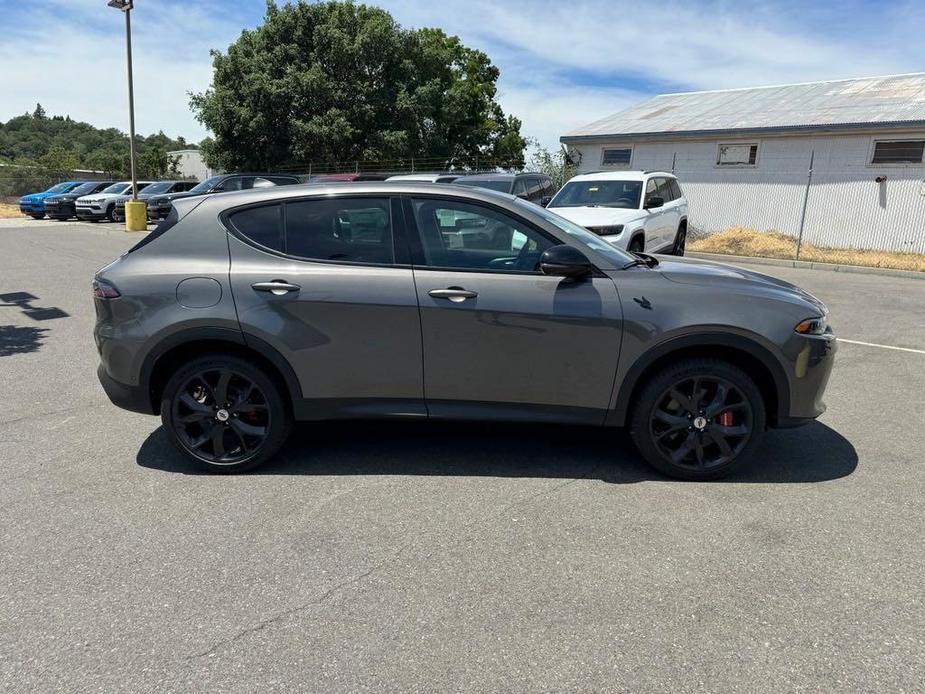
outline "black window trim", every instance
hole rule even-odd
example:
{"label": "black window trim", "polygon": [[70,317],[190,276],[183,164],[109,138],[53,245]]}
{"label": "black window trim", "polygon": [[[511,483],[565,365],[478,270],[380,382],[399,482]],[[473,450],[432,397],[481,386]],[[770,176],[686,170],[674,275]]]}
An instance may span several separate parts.
{"label": "black window trim", "polygon": [[[496,268],[467,268],[421,264],[416,260],[425,258],[421,238],[413,208],[413,199],[426,199],[460,203],[476,206],[483,206],[504,215],[518,219],[526,226],[551,242],[555,245],[568,245],[547,231],[523,217],[495,204],[481,200],[475,201],[464,198],[459,198],[437,193],[423,193],[421,194],[402,194],[403,205],[408,241],[411,251],[411,267],[415,270],[488,274],[502,274],[522,276],[548,276],[539,271],[521,271]],[[605,278],[605,274],[592,264],[593,270],[592,276]]]}
{"label": "black window trim", "polygon": [[[218,216],[220,222],[226,231],[248,245],[262,252],[292,261],[325,265],[335,265],[386,268],[412,269],[411,252],[408,246],[404,215],[401,209],[399,197],[393,194],[348,192],[344,194],[309,195],[294,197],[285,197],[243,204],[223,210]],[[390,222],[392,229],[393,258],[396,262],[385,264],[381,263],[341,260],[315,259],[292,255],[286,252],[286,204],[316,200],[328,200],[333,198],[340,199],[374,198],[389,200]],[[231,215],[242,210],[273,205],[280,206],[280,231],[282,235],[281,250],[266,247],[252,240],[237,228],[231,220]]]}

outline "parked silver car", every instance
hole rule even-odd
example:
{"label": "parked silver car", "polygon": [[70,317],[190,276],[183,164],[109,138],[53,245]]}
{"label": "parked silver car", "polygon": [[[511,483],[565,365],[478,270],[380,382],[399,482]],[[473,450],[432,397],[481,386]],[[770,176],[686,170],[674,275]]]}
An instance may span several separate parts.
{"label": "parked silver car", "polygon": [[210,470],[240,471],[267,461],[284,442],[294,421],[365,417],[419,417],[577,423],[600,426],[628,426],[643,457],[666,474],[703,480],[726,474],[755,447],[766,426],[791,426],[819,416],[836,345],[823,304],[793,285],[760,274],[708,262],[631,254],[545,209],[506,194],[451,184],[373,182],[350,184],[288,186],[175,200],[170,217],[133,249],[97,273],[93,283],[97,318],[95,337],[101,358],[99,378],[114,404],[160,416],[174,443],[192,460]]}

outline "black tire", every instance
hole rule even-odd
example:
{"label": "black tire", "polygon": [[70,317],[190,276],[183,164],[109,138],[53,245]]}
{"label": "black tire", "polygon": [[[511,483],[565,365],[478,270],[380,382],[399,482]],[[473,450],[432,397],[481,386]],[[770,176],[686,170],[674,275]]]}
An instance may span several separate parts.
{"label": "black tire", "polygon": [[33,219],[38,220],[44,219],[45,215],[43,214],[32,214],[30,215]]}
{"label": "black tire", "polygon": [[632,239],[627,249],[631,252],[644,252],[644,237],[640,235]]}
{"label": "black tire", "polygon": [[105,216],[109,222],[115,222],[114,211],[115,207],[113,203],[107,207]]}
{"label": "black tire", "polygon": [[684,256],[686,245],[687,226],[682,224],[678,229],[671,254],[675,256]]}
{"label": "black tire", "polygon": [[764,401],[756,384],[743,370],[720,359],[699,358],[680,361],[667,367],[653,377],[632,405],[630,420],[630,435],[643,458],[654,467],[668,476],[686,480],[710,480],[726,476],[741,464],[755,449],[765,428],[766,416]]}
{"label": "black tire", "polygon": [[[263,370],[245,359],[215,354],[197,358],[179,368],[171,377],[164,388],[160,410],[163,425],[174,445],[201,469],[211,472],[235,473],[253,469],[270,459],[284,444],[290,431],[292,418],[283,396],[283,389]],[[222,374],[229,374],[223,389]],[[217,402],[217,396],[228,402]]]}

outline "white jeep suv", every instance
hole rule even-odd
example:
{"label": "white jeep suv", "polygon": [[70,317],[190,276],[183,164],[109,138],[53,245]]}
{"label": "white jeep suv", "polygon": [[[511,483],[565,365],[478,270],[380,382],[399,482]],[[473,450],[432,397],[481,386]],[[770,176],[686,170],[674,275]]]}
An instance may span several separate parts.
{"label": "white jeep suv", "polygon": [[683,256],[687,230],[688,204],[675,176],[663,171],[620,171],[583,174],[573,177],[559,191],[548,205],[548,209],[592,231],[614,245],[632,251],[660,252]]}

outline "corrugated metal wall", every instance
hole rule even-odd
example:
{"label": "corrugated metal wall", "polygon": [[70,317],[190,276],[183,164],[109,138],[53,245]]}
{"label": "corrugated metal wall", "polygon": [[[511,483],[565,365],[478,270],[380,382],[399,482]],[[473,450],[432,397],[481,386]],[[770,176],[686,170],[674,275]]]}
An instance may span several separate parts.
{"label": "corrugated metal wall", "polygon": [[[734,226],[745,226],[798,236],[805,197],[806,206],[803,239],[817,246],[916,252],[925,254],[925,165],[869,165],[873,140],[925,137],[925,132],[877,135],[850,135],[815,137],[797,136],[669,142],[634,142],[631,169],[674,169],[690,202],[690,227],[693,234],[710,233]],[[725,167],[715,165],[719,143],[759,142],[758,163],[753,167]],[[601,170],[601,144],[584,144],[573,148],[581,153],[580,171]],[[808,196],[806,190],[812,152],[813,170]],[[874,180],[879,176],[887,177],[882,184]]]}

